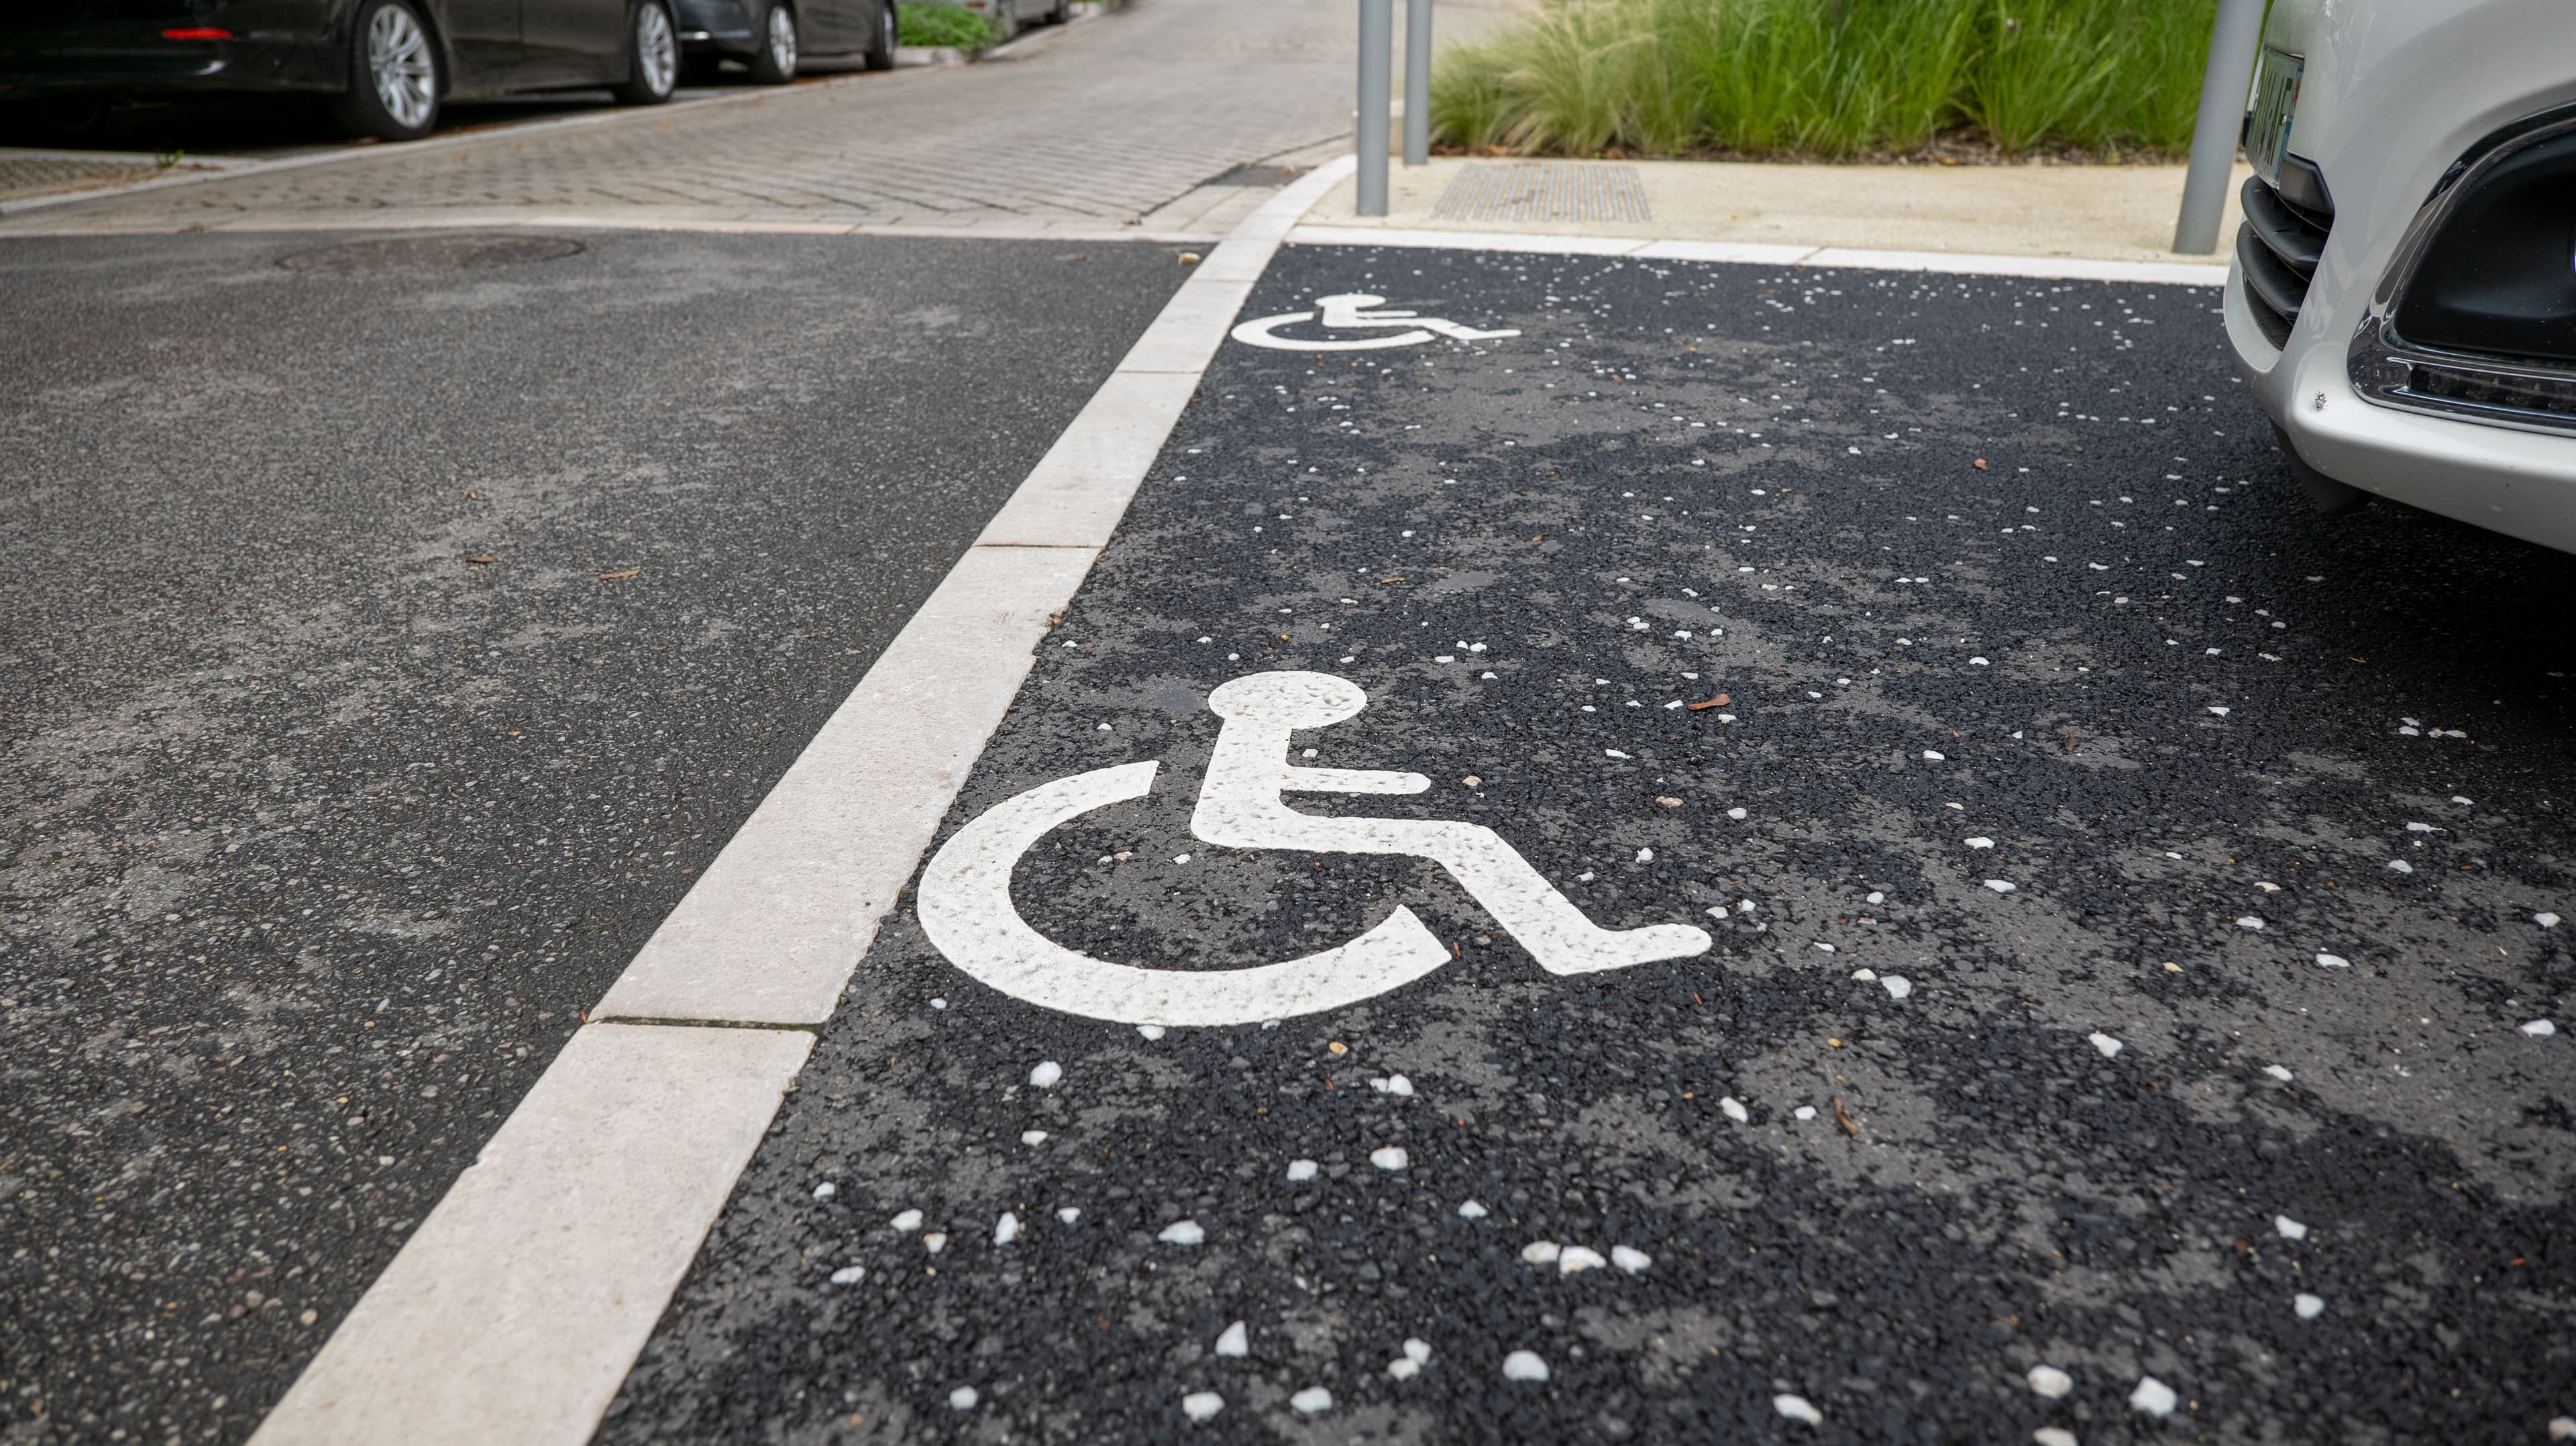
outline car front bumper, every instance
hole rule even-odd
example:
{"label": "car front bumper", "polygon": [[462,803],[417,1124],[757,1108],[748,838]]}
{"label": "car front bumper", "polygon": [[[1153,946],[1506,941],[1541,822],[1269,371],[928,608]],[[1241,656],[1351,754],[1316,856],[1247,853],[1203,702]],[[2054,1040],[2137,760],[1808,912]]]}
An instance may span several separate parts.
{"label": "car front bumper", "polygon": [[2447,517],[2563,551],[2576,552],[2576,438],[2395,409],[2367,402],[2350,382],[2345,346],[2317,337],[2305,314],[2287,349],[2274,349],[2259,330],[2245,295],[2241,267],[2231,266],[2224,303],[2226,328],[2259,403],[2308,464],[2336,481]]}
{"label": "car front bumper", "polygon": [[2386,0],[2343,6],[2320,0],[2276,0],[2264,42],[2307,58],[2306,91],[2299,102],[2288,151],[2316,164],[2332,194],[2332,226],[2288,337],[2277,346],[2255,319],[2241,259],[2231,263],[2224,303],[2226,333],[2254,397],[2306,463],[2336,481],[2442,515],[2564,551],[2576,552],[2576,431],[2514,425],[2386,405],[2365,395],[2352,376],[2354,339],[2374,322],[2374,297],[2395,279],[2409,232],[2453,165],[2507,125],[2576,98],[2576,36],[2559,20],[2556,0]]}

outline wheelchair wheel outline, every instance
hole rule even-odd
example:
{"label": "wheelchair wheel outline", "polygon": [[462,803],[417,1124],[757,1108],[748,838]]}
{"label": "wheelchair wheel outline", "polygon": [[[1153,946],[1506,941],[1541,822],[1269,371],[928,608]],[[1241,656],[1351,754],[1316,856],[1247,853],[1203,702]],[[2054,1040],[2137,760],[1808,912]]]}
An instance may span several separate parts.
{"label": "wheelchair wheel outline", "polygon": [[1010,877],[1019,860],[1054,828],[1101,807],[1147,797],[1160,761],[1145,761],[1093,770],[1032,788],[992,807],[953,834],[925,868],[916,896],[917,917],[934,946],[961,971],[1006,995],[1059,1012],[1120,1023],[1177,1026],[1239,1025],[1325,1012],[1391,992],[1452,962],[1450,953],[1409,908],[1402,905],[1357,939],[1325,951],[1280,963],[1228,970],[1172,970],[1116,965],[1058,945],[1028,924],[1010,900]]}

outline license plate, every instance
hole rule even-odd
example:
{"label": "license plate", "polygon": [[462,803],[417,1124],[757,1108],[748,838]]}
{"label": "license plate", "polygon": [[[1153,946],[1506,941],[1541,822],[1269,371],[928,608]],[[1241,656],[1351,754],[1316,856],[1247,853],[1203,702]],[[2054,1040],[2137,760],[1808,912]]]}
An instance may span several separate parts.
{"label": "license plate", "polygon": [[2261,53],[2253,86],[2251,112],[2245,136],[2245,150],[2249,164],[2267,184],[2277,186],[2282,162],[2287,152],[2304,69],[2304,57],[2266,46]]}

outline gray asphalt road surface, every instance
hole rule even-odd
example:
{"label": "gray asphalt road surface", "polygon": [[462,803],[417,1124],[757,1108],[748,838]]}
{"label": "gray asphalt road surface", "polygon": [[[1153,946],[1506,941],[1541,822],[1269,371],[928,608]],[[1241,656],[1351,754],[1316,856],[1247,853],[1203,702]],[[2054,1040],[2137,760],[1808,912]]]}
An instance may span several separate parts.
{"label": "gray asphalt road surface", "polygon": [[870,239],[525,232],[21,240],[0,246],[0,310],[10,317],[0,516],[0,1106],[0,1440],[240,1440],[546,1065],[561,1041],[1141,331],[1185,273],[1164,247]]}
{"label": "gray asphalt road surface", "polygon": [[[1007,909],[1046,940],[1140,972],[1245,969],[1343,944],[1411,908],[1449,956],[1419,980],[1327,1013],[1170,1030],[1036,1006],[957,967],[908,910],[889,924],[600,1436],[603,1441],[2535,1440],[2573,1413],[2576,960],[2570,959],[2569,559],[2385,505],[2331,524],[2309,511],[2230,374],[2211,289],[1307,247],[1276,264],[1246,314],[1285,314],[1349,291],[1515,338],[1332,354],[1228,346],[959,801],[943,836],[1032,789],[1107,767],[1157,761],[1150,794],[1072,817],[1019,855]],[[1419,771],[1417,796],[1295,795],[1309,815],[1483,824],[1600,926],[1695,925],[1708,951],[1590,974],[1552,974],[1437,864],[1398,855],[1218,847],[1192,830],[1223,682],[1284,669],[1350,679],[1366,709],[1290,741],[1298,767]]]}

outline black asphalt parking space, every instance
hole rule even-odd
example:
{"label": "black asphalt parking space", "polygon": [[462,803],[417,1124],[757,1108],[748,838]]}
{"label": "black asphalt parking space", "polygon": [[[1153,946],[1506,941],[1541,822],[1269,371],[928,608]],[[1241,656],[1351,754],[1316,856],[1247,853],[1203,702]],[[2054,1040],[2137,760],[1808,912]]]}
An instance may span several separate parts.
{"label": "black asphalt parking space", "polygon": [[[1409,905],[1453,961],[1365,1004],[1275,1022],[1157,1031],[1040,1009],[977,983],[929,945],[908,903],[888,925],[601,1433],[603,1441],[1712,1440],[2533,1440],[2576,1405],[2570,934],[2568,611],[2576,561],[2385,505],[2336,523],[2310,512],[2232,377],[2212,290],[1318,246],[1282,253],[1245,315],[1354,291],[1516,339],[1326,355],[1227,347],[943,828],[943,837],[1024,791],[1110,765],[1161,760],[1151,795],[1066,822],[1022,858],[1011,896],[1038,933],[1104,960],[1172,971],[1264,965],[1346,942]],[[1715,937],[1706,956],[1554,976],[1434,866],[1398,857],[1213,848],[1190,833],[1221,682],[1283,668],[1337,674],[1367,689],[1364,713],[1295,738],[1301,766],[1421,771],[1418,797],[1293,796],[1306,812],[1487,824],[1599,924],[1696,923]]]}
{"label": "black asphalt parking space", "polygon": [[392,236],[381,233],[21,240],[0,244],[8,466],[0,474],[0,1063],[0,1437],[12,1442],[242,1439],[523,1094],[602,992],[1161,307],[1185,273],[1165,247],[585,232]]}

